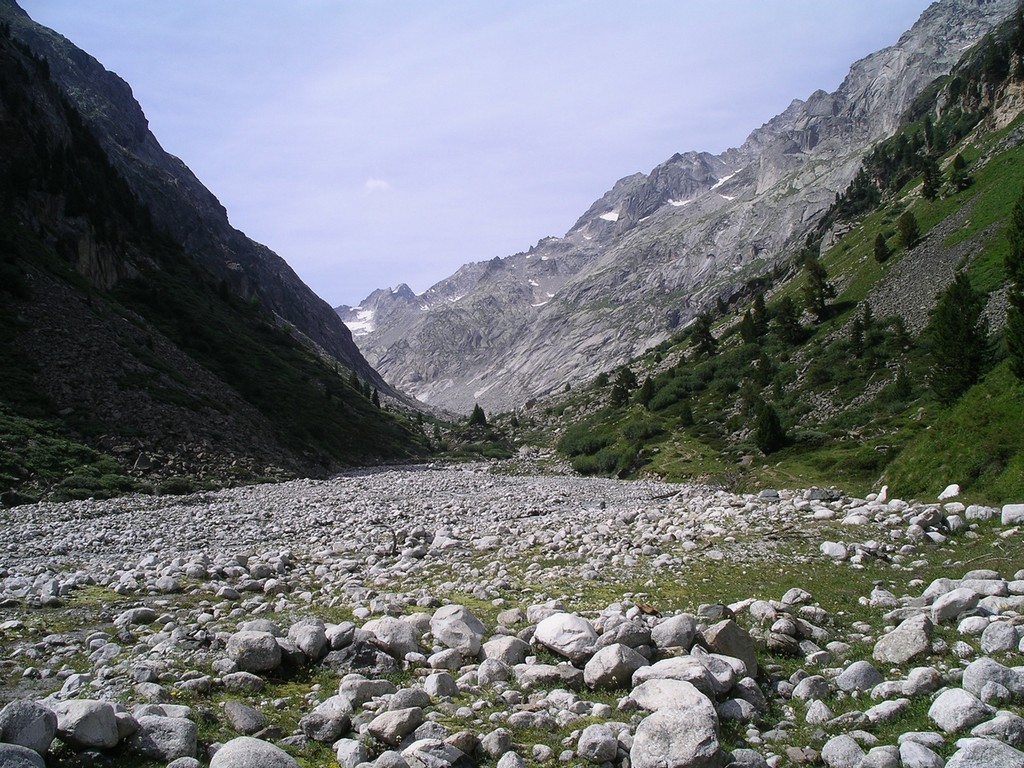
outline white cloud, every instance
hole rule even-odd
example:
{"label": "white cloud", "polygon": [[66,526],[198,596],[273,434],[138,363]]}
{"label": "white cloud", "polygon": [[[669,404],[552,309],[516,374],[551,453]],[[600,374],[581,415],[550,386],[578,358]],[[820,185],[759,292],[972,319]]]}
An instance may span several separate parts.
{"label": "white cloud", "polygon": [[366,180],[364,187],[368,192],[380,192],[389,190],[392,187],[388,181],[371,177]]}

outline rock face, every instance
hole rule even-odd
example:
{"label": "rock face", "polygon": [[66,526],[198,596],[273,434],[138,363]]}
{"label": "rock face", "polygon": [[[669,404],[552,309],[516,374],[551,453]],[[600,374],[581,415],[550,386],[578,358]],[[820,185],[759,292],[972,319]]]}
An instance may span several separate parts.
{"label": "rock face", "polygon": [[1014,10],[1014,0],[944,0],[931,6],[897,44],[858,61],[835,93],[815,92],[753,132],[742,146],[714,156],[702,151],[676,154],[650,172],[622,178],[561,237],[544,238],[524,253],[468,264],[418,297],[404,285],[374,292],[357,307],[338,307],[340,317],[355,324],[359,347],[388,380],[424,401],[468,413],[476,401],[488,409],[505,410],[618,365],[667,337],[718,298],[731,296],[739,269],[764,271],[799,242],[855,175],[865,148],[894,131],[901,116],[924,87],[951,68],[963,51]]}
{"label": "rock face", "polygon": [[83,116],[89,128],[99,140],[114,167],[123,175],[135,195],[148,206],[156,223],[185,245],[186,251],[244,299],[254,299],[385,393],[393,391],[368,364],[352,342],[351,334],[327,304],[314,294],[279,255],[230,226],[226,210],[181,160],[165,152],[149,128],[147,120],[127,83],[65,38],[31,20],[13,3],[0,3],[0,18],[11,26],[12,33],[48,61],[52,77]]}

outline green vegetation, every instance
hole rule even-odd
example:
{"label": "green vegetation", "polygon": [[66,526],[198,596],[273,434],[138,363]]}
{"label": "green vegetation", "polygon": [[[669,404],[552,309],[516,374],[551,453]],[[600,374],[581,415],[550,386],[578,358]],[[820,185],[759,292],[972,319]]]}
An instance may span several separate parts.
{"label": "green vegetation", "polygon": [[[631,396],[599,376],[590,387],[561,399],[560,410],[572,415],[556,446],[581,473],[710,481],[741,489],[778,485],[829,484],[862,494],[887,482],[896,494],[934,496],[949,482],[958,482],[970,499],[997,503],[1024,498],[1024,406],[1021,379],[1024,369],[1024,255],[1024,148],[1003,139],[1022,124],[1019,119],[998,133],[973,135],[971,145],[962,140],[983,120],[987,108],[976,99],[1003,69],[993,51],[1010,50],[997,34],[976,53],[989,64],[969,60],[916,104],[911,124],[873,150],[860,173],[788,263],[788,281],[778,285],[769,301],[757,290],[746,305],[707,311],[671,340],[628,366],[645,384]],[[954,215],[963,223],[931,248],[953,248],[970,241],[972,254],[934,303],[925,331],[911,334],[902,316],[878,316],[868,297],[873,289],[891,279],[910,248]],[[988,326],[983,311],[990,295],[1009,284],[1008,320]],[[819,255],[819,238],[840,221],[849,230],[837,244]],[[938,98],[947,100],[940,120],[932,117]],[[638,429],[644,419],[657,428]]]}

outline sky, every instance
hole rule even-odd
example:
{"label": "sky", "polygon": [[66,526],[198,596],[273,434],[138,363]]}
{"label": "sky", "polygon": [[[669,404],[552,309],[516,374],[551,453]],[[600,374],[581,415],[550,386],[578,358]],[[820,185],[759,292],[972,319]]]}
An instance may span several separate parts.
{"label": "sky", "polygon": [[33,18],[64,35],[129,82],[163,148],[181,158],[226,207],[233,225],[280,254],[313,290],[332,305],[356,305],[373,290],[405,283],[419,294],[464,264],[524,251],[543,237],[562,234],[621,177],[653,168],[679,151],[725,151],[797,99],[838,87],[853,61],[896,42],[929,4],[929,0],[430,0],[247,0],[243,2],[200,0],[18,0]]}

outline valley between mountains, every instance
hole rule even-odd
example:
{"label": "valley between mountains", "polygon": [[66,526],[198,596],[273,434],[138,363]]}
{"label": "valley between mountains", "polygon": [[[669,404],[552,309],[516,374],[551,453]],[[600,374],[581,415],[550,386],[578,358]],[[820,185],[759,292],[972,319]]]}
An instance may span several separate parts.
{"label": "valley between mountains", "polygon": [[562,237],[546,237],[524,252],[470,263],[420,296],[400,284],[335,311],[303,284],[281,257],[233,228],[216,197],[156,140],[127,83],[10,0],[0,0],[0,767],[397,768],[592,766],[599,768],[948,768],[1024,766],[1024,32],[1024,11],[1012,0],[938,0],[895,45],[856,62],[837,91],[810,94],[724,153],[678,152],[654,169],[618,180]]}

